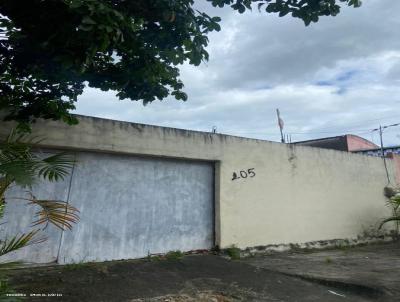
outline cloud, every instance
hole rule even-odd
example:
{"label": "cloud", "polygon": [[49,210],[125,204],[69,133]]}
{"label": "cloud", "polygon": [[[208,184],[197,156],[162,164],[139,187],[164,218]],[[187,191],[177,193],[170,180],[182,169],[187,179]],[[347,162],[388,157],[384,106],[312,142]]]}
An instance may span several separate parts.
{"label": "cloud", "polygon": [[[222,32],[210,34],[210,61],[198,67],[184,65],[181,69],[181,76],[190,99],[185,103],[170,98],[152,103],[145,107],[138,102],[118,101],[113,93],[89,89],[78,99],[77,113],[129,121],[198,130],[210,131],[214,125],[219,132],[278,141],[280,136],[276,123],[275,109],[279,107],[285,122],[284,132],[292,135],[293,141],[349,133],[359,134],[368,139],[378,139],[370,130],[378,125],[400,122],[400,42],[398,38],[400,23],[397,13],[400,9],[400,2],[385,0],[368,0],[358,9],[344,7],[339,16],[323,18],[316,24],[306,28],[301,21],[289,17],[281,18],[256,11],[240,15],[229,8],[220,9],[211,7],[203,1],[197,3],[212,15],[222,15]],[[385,133],[386,144],[400,144],[400,127],[392,128]]]}

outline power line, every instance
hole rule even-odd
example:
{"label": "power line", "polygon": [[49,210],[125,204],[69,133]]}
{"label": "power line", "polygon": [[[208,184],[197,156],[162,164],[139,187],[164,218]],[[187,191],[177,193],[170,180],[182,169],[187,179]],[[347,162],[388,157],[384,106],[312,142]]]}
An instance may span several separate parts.
{"label": "power line", "polygon": [[[345,131],[338,130],[336,131],[316,131],[298,132],[294,132],[288,131],[288,133],[293,134],[315,134],[334,133],[343,132]],[[231,132],[233,131],[237,133],[250,134],[262,134],[275,135],[279,136],[275,133],[262,131],[238,131],[230,130]],[[364,132],[369,132],[372,130],[370,129],[347,129],[346,132]]]}
{"label": "power line", "polygon": [[378,131],[393,127],[400,126],[400,123],[396,123],[394,124],[383,126],[378,127],[380,128],[373,129],[370,131]]}
{"label": "power line", "polygon": [[[379,130],[379,129],[375,128],[375,129],[371,128],[367,129],[351,128],[345,128],[347,129],[343,131],[338,129],[339,130],[331,131],[314,131],[298,132],[294,132],[288,131],[288,133],[301,135],[302,134],[328,134],[332,133],[345,132],[349,133],[350,132],[360,134],[364,134]],[[253,131],[251,130],[247,131],[243,131],[239,130],[238,131],[232,130],[227,130],[227,132],[232,132],[246,134],[262,134],[279,136],[274,132],[266,132],[261,130],[257,131]],[[397,124],[393,124],[386,126],[384,126],[383,129],[386,129],[390,127],[399,126],[400,124],[400,123],[395,123]]]}
{"label": "power line", "polygon": [[[339,129],[341,128],[356,127],[364,125],[366,123],[377,121],[381,121],[385,119],[394,118],[398,118],[399,115],[394,115],[390,116],[385,116],[380,118],[372,119],[368,120],[360,121],[360,123],[354,124],[349,124],[346,126],[340,127]],[[332,127],[322,128],[322,130],[333,129],[338,129],[337,125]]]}
{"label": "power line", "polygon": [[[313,131],[297,132],[293,132],[287,131],[291,135],[305,135],[322,134],[345,133],[350,133],[362,135],[363,134],[369,134],[373,135],[374,131],[378,131],[380,128],[359,129],[361,128],[344,128],[340,127],[335,130],[329,131]],[[234,135],[246,134],[251,135],[256,135],[261,134],[276,137],[281,136],[274,132],[268,132],[260,130],[255,131],[251,130],[239,130],[227,129],[224,131],[219,132],[228,134],[230,133]],[[366,120],[361,124],[356,125],[361,125],[367,122],[369,122],[381,120],[394,117],[398,117],[398,115],[394,115],[392,116],[388,116],[375,119]],[[400,126],[400,123],[395,123],[389,125],[383,126],[383,129],[386,130],[393,127]],[[326,128],[321,129],[333,129],[336,127],[330,127]]]}

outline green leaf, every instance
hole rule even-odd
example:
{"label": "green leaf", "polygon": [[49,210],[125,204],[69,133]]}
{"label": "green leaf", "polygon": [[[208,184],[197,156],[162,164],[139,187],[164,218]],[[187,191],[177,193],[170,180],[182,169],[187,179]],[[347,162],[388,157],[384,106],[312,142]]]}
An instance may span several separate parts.
{"label": "green leaf", "polygon": [[93,27],[88,25],[81,25],[77,28],[84,31],[92,31],[93,29]]}
{"label": "green leaf", "polygon": [[32,244],[35,244],[43,242],[46,239],[42,238],[35,238],[35,236],[38,232],[40,230],[35,230],[30,232],[15,236],[10,239],[6,239],[0,243],[0,256],[4,255],[22,248]]}
{"label": "green leaf", "polygon": [[71,1],[69,5],[69,7],[74,9],[77,8],[81,7],[82,6],[82,2],[79,0],[73,0],[75,1]]}
{"label": "green leaf", "polygon": [[221,22],[221,18],[219,17],[213,17],[212,16],[211,21],[216,22]]}
{"label": "green leaf", "polygon": [[279,13],[279,17],[282,17],[288,14],[289,13],[289,9],[288,7],[284,7]]}
{"label": "green leaf", "polygon": [[378,229],[380,229],[384,226],[383,225],[389,222],[400,221],[400,216],[393,216],[388,218],[387,218],[382,221],[379,226]]}
{"label": "green leaf", "polygon": [[93,25],[97,24],[93,19],[88,16],[84,16],[82,20],[82,23]]}
{"label": "green leaf", "polygon": [[[5,120],[16,121],[28,130],[31,123],[40,118],[44,119],[61,120],[73,125],[71,114],[78,96],[82,94],[86,85],[105,91],[115,91],[119,98],[148,103],[158,99],[162,99],[181,89],[173,89],[179,81],[179,69],[171,65],[186,63],[197,65],[207,60],[207,36],[210,31],[220,31],[220,17],[210,17],[206,13],[195,9],[195,1],[138,0],[126,1],[86,0],[38,1],[25,1],[23,6],[17,7],[18,0],[1,0],[0,31],[2,39],[0,50],[2,72],[0,72],[1,109],[8,108]],[[289,15],[303,20],[307,26],[312,22],[317,22],[321,16],[335,16],[340,12],[340,8],[349,5],[356,8],[362,3],[358,0],[207,0],[215,7],[228,6],[240,13],[251,10],[253,4],[269,13],[278,13],[281,17]],[[174,93],[180,100],[184,99],[180,93]],[[165,55],[166,50],[170,50],[173,54]]]}
{"label": "green leaf", "polygon": [[43,159],[37,159],[35,168],[37,167],[39,176],[50,181],[54,181],[63,180],[65,176],[67,176],[75,163],[73,157],[65,153],[59,153],[54,155],[47,157]]}

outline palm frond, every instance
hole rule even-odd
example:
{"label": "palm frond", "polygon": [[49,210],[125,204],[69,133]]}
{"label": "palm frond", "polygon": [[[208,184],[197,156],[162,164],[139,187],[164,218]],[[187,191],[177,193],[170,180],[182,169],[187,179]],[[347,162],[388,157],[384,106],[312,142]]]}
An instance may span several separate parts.
{"label": "palm frond", "polygon": [[43,158],[36,155],[32,152],[32,146],[40,142],[38,138],[18,134],[14,129],[4,142],[0,142],[0,175],[23,187],[33,185],[38,176],[50,181],[56,181],[64,179],[64,177],[68,175],[75,162],[73,158],[65,153],[56,154]]}
{"label": "palm frond", "polygon": [[4,215],[5,207],[5,203],[3,202],[1,202],[0,205],[0,220]]}
{"label": "palm frond", "polygon": [[5,212],[5,204],[4,200],[1,200],[0,203],[0,221],[3,217]]}
{"label": "palm frond", "polygon": [[19,235],[14,236],[10,239],[6,239],[0,243],[0,256],[1,256],[24,247],[29,245],[34,244],[40,243],[46,240],[44,237],[36,237],[35,239],[35,235],[40,231],[38,230],[33,230],[33,231]]}
{"label": "palm frond", "polygon": [[50,181],[54,181],[63,180],[65,176],[67,176],[75,163],[75,161],[73,157],[65,153],[59,153],[37,161],[38,175]]}
{"label": "palm frond", "polygon": [[389,222],[393,222],[398,221],[400,222],[400,216],[393,216],[388,218],[387,218],[382,221],[379,226],[378,229],[380,229],[384,226],[383,225]]}
{"label": "palm frond", "polygon": [[41,141],[39,140],[38,140],[34,137],[29,137],[25,134],[20,134],[14,129],[12,129],[10,133],[4,142],[0,142],[0,149],[3,153],[11,155],[12,154],[20,156],[29,156],[32,145],[37,143]]}
{"label": "palm frond", "polygon": [[10,132],[5,141],[6,144],[11,144],[9,143],[17,144],[21,146],[26,145],[24,146],[29,146],[33,145],[38,144],[44,140],[44,139],[37,136],[33,136],[26,132],[21,132],[17,130],[19,129],[13,128]]}
{"label": "palm frond", "polygon": [[0,202],[3,201],[4,201],[5,195],[6,190],[9,188],[12,182],[11,180],[6,178],[7,177],[0,177]]}
{"label": "palm frond", "polygon": [[11,159],[7,161],[1,161],[0,166],[0,174],[4,175],[7,180],[11,182],[14,182],[19,185],[23,187],[30,186],[34,184],[36,175],[35,170],[35,164],[33,161],[24,159]]}
{"label": "palm frond", "polygon": [[30,204],[40,205],[41,209],[35,213],[36,221],[32,222],[32,226],[36,226],[41,224],[45,224],[45,229],[49,223],[63,230],[65,228],[72,229],[73,224],[79,222],[79,210],[76,208],[63,201],[51,200],[39,200],[32,196]]}
{"label": "palm frond", "polygon": [[393,206],[393,208],[396,213],[400,207],[400,195],[399,193],[390,198],[389,203],[392,208]]}
{"label": "palm frond", "polygon": [[33,183],[35,175],[35,163],[33,160],[33,156],[31,152],[31,145],[27,142],[23,142],[24,136],[22,135],[17,135],[13,129],[5,141],[0,143],[0,174],[8,180],[12,182],[15,181],[18,185],[25,186],[30,185]]}
{"label": "palm frond", "polygon": [[5,207],[6,203],[5,198],[5,193],[6,191],[9,187],[11,183],[12,182],[8,181],[5,177],[1,177],[3,178],[0,178],[0,219],[3,218],[5,211]]}

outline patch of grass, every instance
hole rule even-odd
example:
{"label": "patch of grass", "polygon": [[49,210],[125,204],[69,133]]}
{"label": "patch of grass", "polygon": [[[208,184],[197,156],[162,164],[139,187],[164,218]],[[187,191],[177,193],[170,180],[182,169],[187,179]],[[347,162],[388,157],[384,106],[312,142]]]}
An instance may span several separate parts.
{"label": "patch of grass", "polygon": [[11,288],[6,278],[2,277],[0,280],[0,301],[9,302],[18,302],[22,301],[22,298],[17,296],[6,296],[9,294],[15,294],[15,292],[13,288]]}
{"label": "patch of grass", "polygon": [[184,255],[185,254],[178,250],[174,251],[171,251],[165,254],[153,254],[153,255],[149,253],[146,258],[147,260],[147,261],[151,262],[166,261],[164,260],[173,261],[180,260]]}
{"label": "patch of grass", "polygon": [[74,271],[84,268],[88,267],[89,265],[88,263],[78,262],[80,263],[75,263],[67,264],[63,265],[63,269],[69,271]]}
{"label": "patch of grass", "polygon": [[301,247],[297,244],[290,243],[289,246],[290,246],[290,250],[294,252],[298,252],[302,251]]}
{"label": "patch of grass", "polygon": [[161,261],[162,259],[163,258],[159,255],[154,255],[148,254],[147,259],[147,261],[152,262]]}
{"label": "patch of grass", "polygon": [[349,240],[345,239],[343,240],[338,240],[335,244],[334,248],[337,249],[342,250],[346,250],[350,248],[350,244]]}
{"label": "patch of grass", "polygon": [[219,246],[217,245],[216,245],[212,247],[210,251],[213,253],[218,254],[222,251],[221,250]]}
{"label": "patch of grass", "polygon": [[352,247],[350,244],[351,243],[347,240],[341,240],[336,243],[333,248],[334,249],[342,251],[345,255],[347,255]]}
{"label": "patch of grass", "polygon": [[165,257],[166,260],[174,261],[179,260],[182,258],[183,258],[184,254],[180,251],[178,250],[176,251],[171,251],[166,254]]}
{"label": "patch of grass", "polygon": [[325,259],[325,263],[329,264],[333,263],[333,261],[330,257],[326,257]]}
{"label": "patch of grass", "polygon": [[225,250],[226,254],[233,260],[237,260],[241,258],[241,256],[240,249],[233,245],[232,246],[226,249]]}

